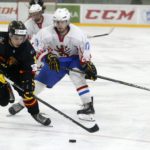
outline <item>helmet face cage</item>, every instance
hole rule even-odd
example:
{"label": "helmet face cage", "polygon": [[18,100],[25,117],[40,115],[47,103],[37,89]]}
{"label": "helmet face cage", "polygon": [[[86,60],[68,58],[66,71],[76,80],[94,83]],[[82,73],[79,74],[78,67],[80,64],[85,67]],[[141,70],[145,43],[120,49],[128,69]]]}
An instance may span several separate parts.
{"label": "helmet face cage", "polygon": [[17,35],[22,36],[26,36],[27,34],[27,30],[24,24],[20,21],[12,21],[9,25],[8,30],[9,36]]}
{"label": "helmet face cage", "polygon": [[55,12],[53,16],[53,20],[54,22],[61,21],[67,21],[68,25],[69,24],[71,15],[69,11],[67,10],[69,9],[63,8],[58,8]]}

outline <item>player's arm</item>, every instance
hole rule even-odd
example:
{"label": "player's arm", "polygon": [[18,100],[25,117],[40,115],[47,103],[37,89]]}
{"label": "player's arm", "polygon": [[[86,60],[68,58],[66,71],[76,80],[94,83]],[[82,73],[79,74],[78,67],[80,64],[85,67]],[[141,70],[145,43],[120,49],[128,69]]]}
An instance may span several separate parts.
{"label": "player's arm", "polygon": [[52,49],[49,46],[49,41],[51,40],[51,36],[47,36],[47,33],[45,33],[45,30],[40,30],[42,31],[38,32],[39,33],[35,36],[34,37],[32,40],[33,45],[36,51],[36,57],[39,65],[40,64],[41,66],[40,61],[41,63],[44,59],[45,61],[49,66],[50,69],[59,72],[60,68],[59,61],[57,57],[57,55],[51,53]]}
{"label": "player's arm", "polygon": [[34,48],[28,40],[27,40],[25,44],[24,44],[25,46],[23,48],[24,50],[21,56],[21,59],[22,67],[25,72],[30,72],[28,73],[33,74],[37,71],[36,56],[36,52]]}
{"label": "player's arm", "polygon": [[36,52],[36,57],[38,61],[43,61],[43,57],[44,59],[45,55],[49,54],[48,53],[47,38],[45,38],[45,37],[45,31],[42,30],[40,31],[35,35],[32,37],[31,42]]}
{"label": "player's arm", "polygon": [[6,68],[8,67],[7,62],[5,56],[5,49],[6,51],[8,44],[7,46],[5,42],[8,35],[8,32],[0,32],[0,70],[5,71]]}
{"label": "player's arm", "polygon": [[34,98],[32,97],[35,86],[34,85],[34,77],[37,70],[36,57],[35,58],[36,54],[35,51],[33,47],[30,43],[31,42],[27,41],[23,44],[26,46],[22,47],[23,51],[20,57],[21,57],[20,60],[21,65],[22,69],[21,67],[19,74],[20,72],[21,79],[22,81],[21,86],[24,90],[24,99],[26,96],[29,97],[30,99]]}
{"label": "player's arm", "polygon": [[82,39],[80,43],[79,41],[79,47],[78,45],[79,52],[79,56],[81,65],[83,70],[86,74],[85,77],[86,79],[95,80],[97,79],[97,70],[94,64],[92,63],[91,58],[90,47],[90,43],[86,37],[84,35]]}
{"label": "player's arm", "polygon": [[33,26],[32,28],[33,25],[31,21],[29,20],[28,20],[24,23],[27,29],[27,37],[30,41],[33,35]]}

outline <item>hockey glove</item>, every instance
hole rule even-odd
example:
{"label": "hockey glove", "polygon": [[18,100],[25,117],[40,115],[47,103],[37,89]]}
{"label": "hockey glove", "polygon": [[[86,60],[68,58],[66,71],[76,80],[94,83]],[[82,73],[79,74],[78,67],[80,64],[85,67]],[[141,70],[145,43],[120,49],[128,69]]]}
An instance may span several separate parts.
{"label": "hockey glove", "polygon": [[24,91],[23,98],[24,96],[24,99],[28,100],[33,99],[33,94],[35,87],[35,85],[34,80],[30,81],[31,80],[23,80],[22,82],[22,86],[21,86]]}
{"label": "hockey glove", "polygon": [[84,72],[86,73],[85,78],[87,79],[94,80],[94,82],[97,78],[97,71],[95,66],[92,62],[88,62],[82,65],[82,67]]}
{"label": "hockey glove", "polygon": [[7,81],[6,81],[4,76],[1,72],[0,74],[0,83],[5,84],[7,84]]}
{"label": "hockey glove", "polygon": [[46,59],[46,63],[50,66],[48,67],[52,70],[56,70],[54,71],[58,72],[60,71],[60,64],[57,56],[54,54],[49,53],[48,55],[47,53]]}

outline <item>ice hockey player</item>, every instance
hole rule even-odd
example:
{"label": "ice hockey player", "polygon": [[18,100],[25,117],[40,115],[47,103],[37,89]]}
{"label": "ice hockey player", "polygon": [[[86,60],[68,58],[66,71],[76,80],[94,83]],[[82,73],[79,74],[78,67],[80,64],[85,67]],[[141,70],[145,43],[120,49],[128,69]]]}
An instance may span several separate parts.
{"label": "ice hockey player", "polygon": [[52,19],[52,15],[50,14],[43,14],[42,6],[41,6],[38,4],[34,4],[30,6],[29,11],[29,16],[30,16],[28,20],[25,23],[26,29],[27,27],[28,37],[29,39],[33,38],[34,35],[37,34],[38,31],[44,27],[46,27],[52,24],[53,23]]}
{"label": "ice hockey player", "polygon": [[34,74],[36,70],[35,57],[35,51],[33,47],[30,43],[26,38],[27,34],[27,31],[25,25],[20,21],[13,21],[9,24],[8,31],[9,32],[0,32],[0,105],[3,106],[7,106],[9,102],[10,98],[10,94],[12,94],[12,89],[10,92],[10,86],[5,79],[5,77],[9,78],[11,80],[16,84],[23,89],[23,91],[15,87],[14,88],[23,99],[25,105],[32,117],[38,122],[46,126],[50,124],[51,123],[50,119],[42,115],[39,111],[38,101],[34,98],[33,94],[34,90]]}
{"label": "ice hockey player", "polygon": [[[41,29],[36,36],[35,41],[33,45],[39,54],[38,60],[43,58],[44,64],[40,72],[36,77],[36,86],[38,90],[36,91],[34,92],[38,93],[37,91],[42,91],[46,87],[52,88],[57,83],[67,74],[68,74],[71,80],[75,86],[83,104],[83,108],[77,111],[80,119],[88,120],[93,122],[94,118],[93,115],[95,112],[93,104],[93,96],[91,96],[89,88],[87,84],[86,79],[95,80],[97,79],[96,74],[97,76],[97,71],[95,65],[91,62],[90,45],[89,41],[85,35],[82,30],[81,30],[76,26],[70,23],[70,12],[65,8],[60,8],[55,11],[53,16],[54,26],[51,26]],[[14,115],[20,111],[24,107],[20,107],[22,103],[20,102],[13,105],[9,108],[9,112]],[[87,74],[85,75],[70,71],[64,69],[65,67],[72,68],[84,71]],[[15,109],[19,107],[21,109]]]}
{"label": "ice hockey player", "polygon": [[[27,29],[28,36],[27,37],[30,41],[32,44],[31,39],[34,39],[34,37],[37,33],[40,30],[45,27],[53,24],[53,22],[52,15],[48,14],[43,14],[46,7],[44,6],[44,2],[41,0],[31,0],[29,4],[30,5],[29,9],[29,13],[30,17],[25,23],[25,25]],[[21,109],[23,104],[24,107],[24,104],[22,100],[21,99],[22,105],[18,106],[16,106],[16,110],[17,108],[19,111],[20,107]],[[38,62],[38,66],[39,68],[44,64],[38,61],[37,64]],[[40,92],[39,90],[38,94]]]}

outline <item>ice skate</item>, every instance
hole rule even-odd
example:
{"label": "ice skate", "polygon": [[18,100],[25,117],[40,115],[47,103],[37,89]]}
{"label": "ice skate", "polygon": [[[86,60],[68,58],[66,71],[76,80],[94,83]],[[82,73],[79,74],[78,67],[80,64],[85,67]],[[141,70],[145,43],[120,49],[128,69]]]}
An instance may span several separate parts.
{"label": "ice skate", "polygon": [[16,103],[12,105],[8,110],[11,115],[14,115],[21,111],[21,110],[25,107],[20,104],[20,103]]}
{"label": "ice skate", "polygon": [[40,113],[32,115],[31,115],[36,121],[44,125],[44,126],[48,126],[51,122],[52,121],[48,118],[47,118]]}
{"label": "ice skate", "polygon": [[77,111],[77,115],[79,116],[79,119],[89,121],[95,121],[94,117],[95,111],[93,105],[93,99],[92,97],[92,102],[87,103],[82,106],[83,108],[82,109]]}

